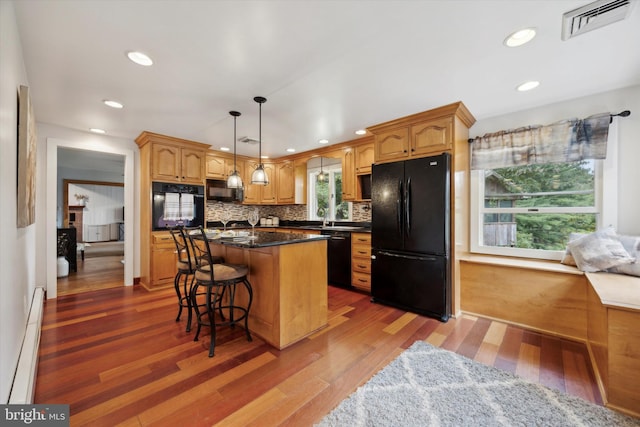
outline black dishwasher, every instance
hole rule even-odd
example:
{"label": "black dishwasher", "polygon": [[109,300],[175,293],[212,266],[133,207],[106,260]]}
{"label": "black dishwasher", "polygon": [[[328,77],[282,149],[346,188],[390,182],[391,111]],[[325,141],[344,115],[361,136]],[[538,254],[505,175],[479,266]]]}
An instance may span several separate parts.
{"label": "black dishwasher", "polygon": [[351,236],[350,232],[330,230],[322,230],[320,234],[330,236],[327,245],[328,284],[342,287],[351,288]]}

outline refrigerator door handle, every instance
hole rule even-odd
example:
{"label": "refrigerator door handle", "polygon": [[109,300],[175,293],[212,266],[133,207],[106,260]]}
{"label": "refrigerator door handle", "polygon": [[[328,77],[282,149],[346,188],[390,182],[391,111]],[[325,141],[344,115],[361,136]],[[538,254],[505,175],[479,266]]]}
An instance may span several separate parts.
{"label": "refrigerator door handle", "polygon": [[[402,254],[395,253],[384,251],[378,251],[378,254],[381,255],[392,257],[408,259],[412,260],[425,261],[435,261],[439,258],[428,256],[417,256]],[[371,259],[376,259],[373,255]]]}
{"label": "refrigerator door handle", "polygon": [[407,237],[410,233],[411,229],[411,178],[409,177],[406,184],[405,189],[405,195],[404,199],[405,203],[405,218],[406,230],[405,230]]}
{"label": "refrigerator door handle", "polygon": [[398,180],[398,188],[396,204],[397,214],[397,231],[401,233],[402,227],[402,199],[403,189],[402,180]]}

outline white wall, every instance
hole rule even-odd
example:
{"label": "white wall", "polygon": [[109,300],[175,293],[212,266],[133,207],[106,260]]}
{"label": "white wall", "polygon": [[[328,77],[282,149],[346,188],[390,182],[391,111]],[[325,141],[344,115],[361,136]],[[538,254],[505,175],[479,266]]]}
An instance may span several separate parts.
{"label": "white wall", "polygon": [[[29,86],[23,58],[21,44],[16,24],[13,3],[0,0],[0,201],[0,234],[2,241],[0,250],[0,403],[7,403],[26,326],[27,317],[36,283],[34,250],[36,239],[36,224],[18,230],[16,213],[17,201],[16,195],[17,181],[16,177],[17,143],[17,122],[18,116],[17,97],[20,84]],[[36,198],[43,197],[39,189],[36,192]]]}
{"label": "white wall", "polygon": [[617,231],[621,234],[640,235],[640,190],[638,186],[640,182],[640,165],[638,161],[640,157],[640,85],[552,104],[537,108],[515,112],[510,114],[478,120],[470,130],[471,137],[481,136],[487,133],[510,129],[533,124],[549,124],[559,120],[575,117],[582,118],[591,115],[606,112],[616,113],[626,110],[631,110],[631,115],[626,118],[617,117],[618,143],[617,150],[618,172]]}

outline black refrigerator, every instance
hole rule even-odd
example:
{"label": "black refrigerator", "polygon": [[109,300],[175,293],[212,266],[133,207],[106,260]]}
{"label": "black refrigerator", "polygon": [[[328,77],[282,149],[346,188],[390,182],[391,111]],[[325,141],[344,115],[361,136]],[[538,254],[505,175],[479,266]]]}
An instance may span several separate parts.
{"label": "black refrigerator", "polygon": [[372,301],[378,302],[439,319],[446,322],[451,314],[450,251],[450,155],[445,153],[438,156],[374,165],[372,171]]}

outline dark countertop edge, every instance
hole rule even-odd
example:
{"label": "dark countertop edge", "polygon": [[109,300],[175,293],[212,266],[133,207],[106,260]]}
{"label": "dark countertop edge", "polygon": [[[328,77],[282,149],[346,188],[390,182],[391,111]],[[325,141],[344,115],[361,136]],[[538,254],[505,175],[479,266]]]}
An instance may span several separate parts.
{"label": "dark countertop edge", "polygon": [[[323,229],[321,221],[305,221],[281,220],[279,225],[266,225],[264,226],[256,225],[254,230],[277,228],[282,228],[305,229],[316,231],[320,231]],[[345,222],[339,221],[334,224],[337,227],[343,226],[350,227],[362,227],[362,229],[352,230],[343,230],[345,231],[367,233],[371,232],[371,222]],[[241,229],[246,228],[250,229],[251,227],[247,222],[241,221],[231,221],[231,225],[227,225],[227,228],[232,229]],[[213,221],[209,221],[207,224],[207,228],[223,228],[222,223]]]}
{"label": "dark countertop edge", "polygon": [[287,233],[282,233],[283,236],[287,236],[291,239],[285,240],[277,240],[270,242],[249,243],[237,242],[226,240],[217,239],[213,240],[209,240],[209,242],[248,249],[254,249],[268,247],[311,242],[322,240],[328,240],[329,236],[324,235],[308,234],[304,235]]}

